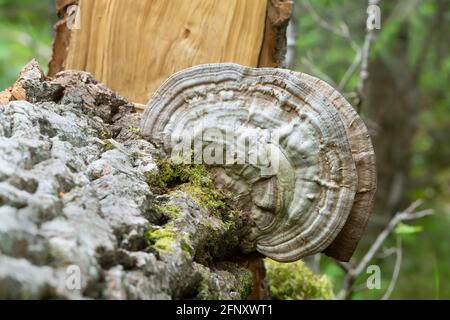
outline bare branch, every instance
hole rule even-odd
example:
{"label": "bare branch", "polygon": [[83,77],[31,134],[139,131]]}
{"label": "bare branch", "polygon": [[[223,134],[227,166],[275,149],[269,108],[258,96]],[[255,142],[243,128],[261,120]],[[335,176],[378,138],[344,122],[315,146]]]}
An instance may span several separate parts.
{"label": "bare branch", "polygon": [[348,273],[351,269],[351,268],[350,264],[346,262],[342,262],[337,260],[334,260],[337,265],[345,272]]}
{"label": "bare branch", "polygon": [[347,40],[352,48],[357,52],[361,49],[359,47],[356,43],[351,36],[348,26],[342,21],[340,21],[340,27],[333,26],[325,20],[320,17],[320,16],[313,7],[308,0],[304,0],[303,4],[305,8],[313,19],[314,19],[316,23],[324,29],[333,33],[334,34]]}
{"label": "bare branch", "polygon": [[381,299],[384,300],[388,300],[392,293],[394,289],[398,279],[400,271],[402,260],[402,249],[401,238],[397,236],[396,260],[394,270],[391,281],[389,285],[387,290]]}
{"label": "bare branch", "polygon": [[315,74],[329,83],[334,87],[336,87],[336,85],[334,81],[326,74],[319,69],[314,62],[310,53],[309,52],[305,55],[307,56],[301,58],[301,63],[303,64],[311,70],[311,72]]}
{"label": "bare branch", "polygon": [[346,264],[338,263],[339,266],[346,272],[340,293],[338,295],[338,299],[345,299],[349,298],[352,292],[352,286],[357,277],[365,271],[370,262],[381,249],[383,244],[388,237],[395,229],[397,225],[404,221],[416,220],[433,214],[433,210],[429,209],[418,211],[415,210],[423,203],[422,200],[417,200],[411,204],[408,208],[395,214],[381,233],[377,237],[369,249],[360,261],[355,267],[350,264]]}
{"label": "bare branch", "polygon": [[413,213],[423,202],[419,200],[412,203],[405,211],[396,213],[390,221],[384,230],[380,233],[375,241],[369,250],[362,259],[358,265],[355,269],[355,273],[358,275],[362,273],[367,267],[370,262],[373,258],[375,254],[379,251],[382,245],[387,238],[392,232],[398,224],[404,221],[413,220],[417,219],[433,214],[433,210],[429,209]]}
{"label": "bare branch", "polygon": [[297,47],[297,38],[298,16],[298,12],[296,3],[293,3],[292,13],[289,22],[286,32],[287,49],[285,61],[287,69],[294,69],[295,64],[296,60]]}
{"label": "bare branch", "polygon": [[397,253],[397,248],[395,247],[391,248],[388,248],[383,250],[382,252],[378,253],[375,257],[378,259],[384,259],[392,255]]}
{"label": "bare branch", "polygon": [[357,68],[361,62],[361,50],[359,50],[357,54],[356,53],[355,58],[350,66],[347,70],[339,84],[338,89],[340,91],[342,91],[345,87],[348,82],[354,73],[356,72]]}
{"label": "bare branch", "polygon": [[[375,38],[375,29],[367,29],[363,46],[359,52],[361,61],[361,67],[359,75],[359,79],[356,91],[357,95],[354,102],[355,107],[359,114],[360,110],[361,112],[361,107],[365,92],[365,85],[369,76],[368,65],[369,67],[369,56],[371,47],[373,42]],[[376,3],[379,1],[374,2],[373,0],[369,0],[369,5]]]}

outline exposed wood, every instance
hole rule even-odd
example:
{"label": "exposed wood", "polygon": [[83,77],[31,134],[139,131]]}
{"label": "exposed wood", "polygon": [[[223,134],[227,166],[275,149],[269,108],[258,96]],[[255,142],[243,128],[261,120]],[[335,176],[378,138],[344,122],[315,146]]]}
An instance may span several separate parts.
{"label": "exposed wood", "polygon": [[262,47],[258,66],[263,67],[281,67],[284,63],[284,58],[286,51],[286,31],[290,17],[292,12],[293,2],[292,0],[268,0],[264,40]]}
{"label": "exposed wood", "polygon": [[270,294],[269,290],[268,285],[265,279],[266,272],[264,263],[263,259],[256,255],[256,256],[252,257],[248,257],[248,259],[244,262],[241,265],[251,271],[253,276],[253,286],[252,291],[248,299],[251,300],[265,300],[270,299]]}
{"label": "exposed wood", "polygon": [[5,91],[0,92],[0,105],[4,105],[13,100],[13,97],[11,91],[9,89],[3,90]]}
{"label": "exposed wood", "polygon": [[56,10],[58,14],[58,16],[60,16],[64,14],[64,10],[71,5],[78,4],[79,0],[57,0],[56,3]]}
{"label": "exposed wood", "polygon": [[[81,30],[68,30],[65,22],[66,16],[57,24],[53,58],[50,64],[49,76],[65,69],[78,69],[91,72],[97,79],[133,101],[145,104],[160,84],[173,73],[193,65],[215,62],[233,62],[253,67],[257,66],[263,40],[266,15],[267,0],[231,0],[223,1],[201,0],[128,0],[80,0]],[[57,8],[64,8],[64,3]]]}
{"label": "exposed wood", "polygon": [[69,19],[68,14],[65,9],[72,5],[78,4],[78,0],[58,0],[56,3],[56,11],[60,20],[55,24],[54,28],[55,34],[55,39],[53,43],[53,52],[52,57],[49,63],[49,69],[48,76],[55,76],[57,72],[64,70],[64,64],[66,60],[71,37],[71,32],[67,25]]}
{"label": "exposed wood", "polygon": [[134,106],[138,111],[143,112],[145,109],[146,105],[137,103],[134,103]]}

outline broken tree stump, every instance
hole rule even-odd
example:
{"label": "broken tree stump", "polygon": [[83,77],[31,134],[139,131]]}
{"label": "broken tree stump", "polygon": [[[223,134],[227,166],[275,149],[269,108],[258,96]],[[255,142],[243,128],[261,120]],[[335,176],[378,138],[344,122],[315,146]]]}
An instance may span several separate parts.
{"label": "broken tree stump", "polygon": [[[74,69],[87,71],[91,73],[100,81],[135,103],[146,104],[156,89],[173,73],[191,66],[205,63],[232,62],[251,67],[278,67],[282,65],[285,49],[285,31],[290,16],[292,1],[274,0],[229,0],[225,1],[205,0],[126,0],[59,0],[56,7],[61,20],[55,26],[56,34],[53,50],[53,56],[49,65],[49,75],[53,76],[61,70]],[[74,10],[67,10],[74,5],[79,5],[80,28],[70,30],[67,23],[73,19]]]}
{"label": "broken tree stump", "polygon": [[[55,26],[56,32],[52,58],[49,64],[49,76],[53,76],[63,70],[74,69],[88,71],[94,75],[98,80],[130,100],[141,111],[158,87],[174,72],[199,64],[221,62],[233,62],[252,67],[282,67],[286,46],[285,32],[291,12],[292,0],[229,0],[225,1],[211,0],[128,0],[57,0],[57,10],[60,20]],[[75,5],[79,7],[80,29],[69,29],[68,24],[73,18],[74,10],[68,9]],[[259,259],[254,259],[248,264],[254,264],[249,269],[260,270],[263,262]],[[265,298],[268,294],[261,289],[258,293],[253,293],[252,298]],[[260,280],[256,280],[257,286],[262,287]],[[264,277],[254,273],[255,279]]]}

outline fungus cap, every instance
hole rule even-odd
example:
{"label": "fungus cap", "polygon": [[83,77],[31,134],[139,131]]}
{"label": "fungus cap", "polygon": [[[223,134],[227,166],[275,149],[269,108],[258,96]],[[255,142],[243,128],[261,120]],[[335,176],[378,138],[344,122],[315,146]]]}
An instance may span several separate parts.
{"label": "fungus cap", "polygon": [[319,79],[304,74],[276,68],[251,68],[229,63],[200,65],[177,72],[164,82],[156,92],[146,107],[141,127],[142,135],[161,147],[167,154],[177,160],[203,162],[209,166],[218,187],[232,194],[236,204],[249,215],[250,231],[242,246],[243,251],[256,250],[275,260],[289,262],[321,251],[340,260],[347,261],[351,256],[365,228],[372,206],[376,187],[375,158],[372,145],[365,125],[347,101],[333,88]]}

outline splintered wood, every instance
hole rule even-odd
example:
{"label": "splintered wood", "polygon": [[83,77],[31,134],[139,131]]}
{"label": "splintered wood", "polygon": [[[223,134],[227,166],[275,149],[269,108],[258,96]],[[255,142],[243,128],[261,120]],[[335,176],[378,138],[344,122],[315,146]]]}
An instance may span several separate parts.
{"label": "splintered wood", "polygon": [[146,104],[153,93],[169,76],[175,72],[197,64],[219,62],[233,62],[252,67],[258,66],[265,26],[267,5],[267,0],[229,0],[225,1],[205,0],[79,0],[81,22],[80,29],[67,31],[64,49],[54,49],[53,60],[60,60],[59,64],[50,64],[50,76],[63,69],[76,69],[90,71],[97,79],[134,102]]}

